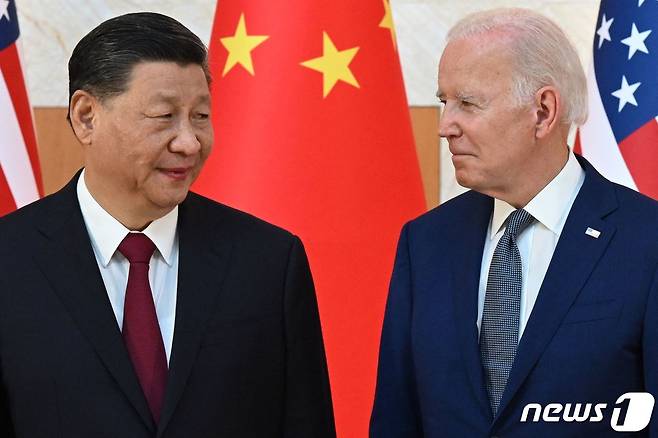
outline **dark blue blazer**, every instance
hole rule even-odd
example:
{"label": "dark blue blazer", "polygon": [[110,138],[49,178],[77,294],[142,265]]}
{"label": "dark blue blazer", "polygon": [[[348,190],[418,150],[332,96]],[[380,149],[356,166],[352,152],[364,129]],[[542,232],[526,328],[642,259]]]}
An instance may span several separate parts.
{"label": "dark blue blazer", "polygon": [[[376,394],[370,429],[371,438],[458,437],[619,437],[625,434],[613,431],[610,422],[617,398],[628,391],[648,391],[658,398],[658,202],[604,179],[588,162],[578,157],[587,176],[569,214],[520,343],[498,414],[494,419],[488,402],[478,344],[477,315],[479,277],[483,248],[493,207],[493,198],[470,191],[406,224],[402,230],[387,304],[381,342]],[[552,403],[606,403],[603,421],[566,422],[520,421],[524,406],[530,403],[545,405]],[[658,437],[658,414],[654,414],[649,426],[634,436]],[[590,227],[601,232],[597,239],[584,233]]]}

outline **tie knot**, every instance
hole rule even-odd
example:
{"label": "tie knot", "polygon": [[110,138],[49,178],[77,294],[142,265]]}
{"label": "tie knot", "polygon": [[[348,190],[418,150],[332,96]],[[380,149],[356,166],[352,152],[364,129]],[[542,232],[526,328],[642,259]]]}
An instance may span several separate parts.
{"label": "tie knot", "polygon": [[119,245],[118,250],[127,258],[130,263],[149,263],[151,257],[155,249],[154,243],[143,233],[129,233]]}
{"label": "tie knot", "polygon": [[527,226],[531,224],[534,219],[533,216],[523,209],[517,209],[509,215],[506,229],[504,233],[515,237],[524,230]]}

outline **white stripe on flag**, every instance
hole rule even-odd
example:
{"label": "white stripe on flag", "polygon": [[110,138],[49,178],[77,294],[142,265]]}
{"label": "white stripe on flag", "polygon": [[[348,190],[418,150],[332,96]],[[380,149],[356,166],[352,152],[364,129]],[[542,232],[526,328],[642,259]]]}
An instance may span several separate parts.
{"label": "white stripe on flag", "polygon": [[0,150],[0,163],[10,189],[18,208],[37,200],[39,196],[34,174],[11,98],[3,75],[0,73],[0,130],[3,140]]}
{"label": "white stripe on flag", "polygon": [[610,180],[636,190],[637,187],[626,165],[607,118],[599,92],[593,62],[588,69],[588,86],[589,114],[587,122],[579,128],[581,145],[583,156],[587,158],[598,171]]}

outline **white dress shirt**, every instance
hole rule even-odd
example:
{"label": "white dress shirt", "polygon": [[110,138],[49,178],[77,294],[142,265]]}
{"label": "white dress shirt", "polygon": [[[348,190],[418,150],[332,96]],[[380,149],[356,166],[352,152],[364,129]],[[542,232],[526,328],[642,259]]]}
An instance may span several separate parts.
{"label": "white dress shirt", "polygon": [[[89,192],[84,179],[85,174],[84,169],[77,183],[77,196],[99,269],[119,328],[122,329],[125,297],[129,268],[129,262],[117,249],[122,240],[130,231],[100,206]],[[169,362],[173,337],[176,307],[179,251],[177,232],[178,206],[170,212],[152,223],[142,232],[155,243],[156,249],[149,263],[149,279],[167,359]]]}
{"label": "white dress shirt", "polygon": [[[556,177],[523,208],[536,220],[518,235],[517,242],[522,262],[522,285],[520,309],[519,335],[520,339],[530,316],[562,230],[574,201],[585,179],[585,174],[572,151],[570,151],[567,163]],[[493,211],[484,247],[479,286],[477,327],[479,331],[482,318],[489,270],[495,247],[506,229],[506,219],[516,208],[504,201],[495,198]]]}

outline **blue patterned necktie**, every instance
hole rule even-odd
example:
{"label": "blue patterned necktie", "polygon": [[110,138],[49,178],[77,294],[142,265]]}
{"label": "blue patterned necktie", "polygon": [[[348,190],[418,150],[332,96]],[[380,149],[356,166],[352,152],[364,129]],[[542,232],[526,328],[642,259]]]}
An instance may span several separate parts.
{"label": "blue patterned necktie", "polygon": [[485,374],[487,390],[493,414],[496,415],[515,357],[518,343],[521,293],[522,287],[522,263],[516,241],[518,235],[535,219],[523,209],[513,211],[508,218],[507,226],[494,251],[489,271],[483,312],[480,330],[480,351]]}

